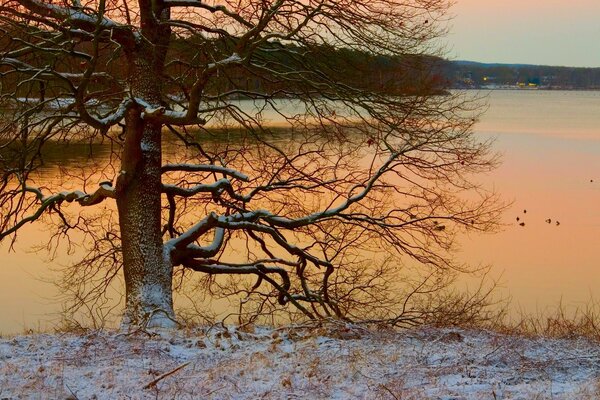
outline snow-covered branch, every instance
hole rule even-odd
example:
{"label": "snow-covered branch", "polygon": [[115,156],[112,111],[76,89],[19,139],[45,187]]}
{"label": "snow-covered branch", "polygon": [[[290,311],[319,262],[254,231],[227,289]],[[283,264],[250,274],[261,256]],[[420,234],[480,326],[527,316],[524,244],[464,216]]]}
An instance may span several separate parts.
{"label": "snow-covered branch", "polygon": [[161,169],[163,173],[168,172],[178,171],[185,172],[204,172],[217,173],[233,177],[242,181],[248,181],[249,177],[245,174],[233,169],[216,165],[206,164],[185,164],[169,164],[163,165],[162,169]]}
{"label": "snow-covered branch", "polygon": [[231,183],[228,178],[223,178],[213,183],[209,184],[202,184],[196,185],[190,188],[183,188],[179,186],[170,184],[163,184],[162,189],[163,193],[185,197],[189,197],[195,195],[199,193],[218,193],[225,189],[231,189]]}
{"label": "snow-covered branch", "polygon": [[33,214],[23,218],[17,222],[10,228],[0,233],[0,240],[16,231],[26,224],[34,221],[41,217],[46,210],[54,207],[64,202],[76,202],[83,206],[89,206],[97,204],[108,198],[116,198],[115,190],[110,182],[103,182],[95,192],[89,194],[79,190],[73,191],[66,191],[45,197],[39,188],[29,187],[25,187],[25,191],[34,193],[40,204]]}
{"label": "snow-covered branch", "polygon": [[116,22],[104,15],[99,15],[91,10],[80,7],[64,7],[36,0],[17,0],[17,2],[30,11],[44,18],[48,18],[61,21],[61,25],[69,26],[87,32],[94,32],[99,29],[110,32],[111,39],[119,41],[123,44],[129,44],[135,40],[136,35],[130,27]]}
{"label": "snow-covered branch", "polygon": [[204,88],[210,76],[215,74],[219,69],[235,65],[242,64],[244,60],[236,53],[230,54],[230,56],[218,61],[207,64],[196,81],[192,86],[190,92],[189,100],[185,111],[172,111],[163,106],[157,107],[153,107],[142,99],[136,98],[136,101],[145,108],[142,118],[164,124],[177,126],[192,125],[204,125],[207,121],[199,116],[201,99]]}
{"label": "snow-covered branch", "polygon": [[114,125],[120,122],[124,118],[127,111],[135,104],[133,100],[129,98],[125,98],[119,105],[115,111],[108,115],[102,118],[97,120],[99,124],[106,127]]}
{"label": "snow-covered branch", "polygon": [[238,14],[229,10],[228,8],[223,5],[212,6],[201,0],[163,0],[162,5],[166,7],[192,7],[201,8],[206,10],[212,13],[221,13],[231,18],[237,22],[249,28],[253,28],[255,26],[253,24],[242,17]]}
{"label": "snow-covered branch", "polygon": [[221,228],[215,228],[215,235],[212,243],[206,246],[200,246],[193,244],[189,244],[183,251],[173,254],[174,258],[206,258],[215,256],[220,250],[224,242],[225,234],[225,229]]}
{"label": "snow-covered branch", "polygon": [[[317,221],[338,216],[352,205],[364,199],[371,191],[373,187],[384,174],[389,171],[389,167],[398,157],[401,153],[391,153],[387,160],[369,179],[362,187],[360,191],[353,195],[350,192],[348,199],[338,206],[321,211],[319,211],[303,217],[293,219],[272,215],[265,217],[265,220],[274,225],[289,228],[296,228],[316,223]],[[357,189],[361,186],[357,185],[354,189]]]}
{"label": "snow-covered branch", "polygon": [[181,235],[166,242],[164,246],[172,251],[171,249],[184,249],[210,230],[216,227],[216,223],[218,218],[217,214],[213,212],[203,219],[195,224],[191,228]]}
{"label": "snow-covered branch", "polygon": [[[293,303],[297,308],[310,318],[314,318],[313,314],[300,304],[298,300],[300,296],[292,295],[289,291],[291,287],[291,282],[288,272],[283,268],[275,266],[268,266],[261,262],[237,265],[231,264],[227,265],[215,263],[211,260],[200,260],[190,259],[183,263],[184,267],[198,272],[202,272],[210,274],[233,274],[246,275],[250,274],[259,276],[260,280],[265,280],[275,287],[279,293],[278,297],[278,301],[282,306],[289,302]],[[281,285],[269,276],[271,274],[278,274],[282,281]]]}

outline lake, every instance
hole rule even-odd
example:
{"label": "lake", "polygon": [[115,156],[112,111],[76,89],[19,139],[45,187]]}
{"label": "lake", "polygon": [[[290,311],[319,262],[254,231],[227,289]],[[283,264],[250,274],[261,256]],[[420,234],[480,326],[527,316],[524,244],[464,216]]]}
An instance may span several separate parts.
{"label": "lake", "polygon": [[[476,128],[479,135],[496,138],[496,148],[503,153],[503,164],[487,178],[505,198],[515,202],[502,218],[507,225],[502,232],[493,236],[470,237],[462,241],[463,254],[466,261],[494,264],[493,270],[502,274],[501,281],[504,290],[513,298],[513,309],[520,308],[528,312],[543,312],[558,305],[560,301],[571,307],[583,306],[593,299],[600,300],[600,92],[548,91],[495,91],[490,94],[488,111]],[[516,221],[517,216],[526,225],[522,227]]]}
{"label": "lake", "polygon": [[[593,299],[600,299],[600,193],[600,92],[546,91],[492,91],[488,96],[489,109],[474,129],[483,138],[495,138],[495,149],[502,153],[503,164],[495,171],[479,178],[482,183],[497,190],[512,206],[504,213],[502,231],[496,234],[464,236],[460,240],[461,248],[457,258],[474,265],[492,265],[492,276],[499,278],[501,286],[498,293],[512,297],[512,311],[521,309],[527,312],[546,311],[562,303],[571,307],[581,306]],[[8,243],[0,245],[0,333],[21,332],[24,328],[43,329],[50,328],[62,306],[56,302],[56,289],[50,282],[55,275],[50,271],[69,261],[69,255],[59,255],[53,263],[46,262],[44,257],[31,252],[31,246],[44,243],[43,225],[26,226],[13,252],[8,252]]]}

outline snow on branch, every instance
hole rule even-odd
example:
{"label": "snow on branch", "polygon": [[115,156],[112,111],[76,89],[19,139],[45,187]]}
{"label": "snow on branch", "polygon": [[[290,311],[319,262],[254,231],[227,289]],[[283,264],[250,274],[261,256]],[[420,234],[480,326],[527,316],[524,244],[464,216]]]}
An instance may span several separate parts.
{"label": "snow on branch", "polygon": [[151,120],[158,123],[169,125],[205,125],[206,120],[197,116],[197,108],[195,109],[191,107],[186,111],[177,111],[169,110],[163,106],[154,106],[143,99],[138,97],[134,98],[135,103],[144,108],[141,116],[143,120]]}
{"label": "snow on branch", "polygon": [[185,252],[185,257],[198,258],[206,258],[215,256],[219,251],[224,242],[225,234],[225,229],[221,228],[215,228],[215,235],[212,243],[206,246],[199,246],[194,244],[190,244],[186,247]]}
{"label": "snow on branch", "polygon": [[241,62],[242,58],[237,53],[233,53],[232,55],[226,58],[219,61],[213,63],[209,63],[206,68],[209,70],[212,69],[231,64],[237,64]]}
{"label": "snow on branch", "polygon": [[167,125],[183,126],[186,125],[205,125],[207,121],[199,116],[200,98],[204,87],[209,76],[215,73],[219,69],[223,67],[240,64],[244,61],[237,52],[230,55],[230,56],[218,61],[208,64],[192,88],[187,110],[181,111],[176,111],[170,110],[163,106],[157,106],[151,104],[142,98],[136,97],[135,102],[143,108],[142,118],[148,120]]}
{"label": "snow on branch", "polygon": [[217,193],[225,189],[231,189],[231,183],[228,179],[224,178],[210,184],[200,184],[190,188],[183,188],[176,185],[168,184],[163,184],[162,189],[163,193],[175,195],[183,197],[189,197],[195,195],[199,193]]}
{"label": "snow on branch", "polygon": [[129,43],[136,39],[136,35],[129,26],[118,23],[105,16],[94,13],[85,13],[86,9],[79,6],[71,7],[63,7],[36,0],[18,0],[16,1],[30,11],[44,18],[52,18],[60,21],[64,24],[86,32],[94,32],[99,29],[110,31],[112,40],[118,41],[122,44]]}
{"label": "snow on branch", "polygon": [[81,7],[62,7],[54,4],[50,4],[35,0],[18,0],[19,3],[31,11],[44,16],[68,21],[73,24],[89,26],[90,24],[95,27],[98,26],[105,28],[119,28],[124,26],[119,24],[105,16],[92,15],[86,14]]}
{"label": "snow on branch", "polygon": [[201,164],[167,164],[162,167],[161,171],[164,173],[173,171],[190,172],[204,172],[219,173],[224,175],[233,177],[246,182],[250,179],[248,176],[236,170],[229,168],[215,165]]}
{"label": "snow on branch", "polygon": [[[167,242],[167,246],[182,252],[189,251],[188,256],[205,257],[208,252],[215,251],[213,247],[205,249],[192,244],[211,229],[216,228],[231,230],[242,230],[250,232],[261,232],[270,236],[279,246],[290,254],[317,265],[329,267],[330,263],[317,257],[289,242],[278,229],[293,229],[318,223],[320,221],[333,218],[340,218],[360,220],[351,214],[343,214],[352,204],[357,203],[366,197],[376,183],[401,153],[397,152],[391,154],[388,159],[367,181],[349,190],[347,199],[335,207],[330,208],[301,217],[293,219],[276,215],[269,211],[263,209],[219,216],[213,212],[182,235]],[[188,189],[179,187],[175,185],[163,185],[163,190],[171,195],[176,195],[186,197],[202,192],[218,193],[223,190],[232,191],[231,182],[224,178],[210,184],[197,185]],[[182,165],[174,164],[167,166],[166,170],[190,170],[201,169],[208,166]],[[376,219],[362,219],[362,223],[377,224]],[[215,240],[211,246],[220,246],[216,233]],[[233,198],[245,199],[245,197],[237,195]],[[195,250],[196,254],[192,255]]]}
{"label": "snow on branch", "polygon": [[206,217],[194,225],[187,231],[179,236],[175,238],[171,239],[164,244],[165,248],[167,248],[171,251],[179,249],[183,249],[194,242],[196,240],[211,229],[215,227],[218,217],[216,213],[212,212]]}
{"label": "snow on branch", "polygon": [[37,220],[48,208],[52,208],[64,202],[76,202],[83,206],[89,206],[97,204],[108,198],[116,198],[115,190],[110,182],[103,182],[97,190],[90,194],[78,190],[74,191],[66,191],[45,197],[39,188],[29,187],[24,188],[25,192],[33,192],[41,203],[37,210],[32,214],[20,220],[12,227],[0,233],[0,241],[5,237],[15,232],[27,223]]}
{"label": "snow on branch", "polygon": [[[210,274],[252,274],[257,275],[275,287],[279,291],[278,301],[281,305],[285,305],[288,301],[293,303],[299,309],[309,317],[314,318],[312,314],[297,301],[297,296],[292,295],[289,291],[291,287],[291,282],[288,272],[283,268],[275,266],[268,266],[261,262],[246,264],[239,264],[241,265],[215,263],[211,260],[199,260],[191,259],[184,262],[184,267],[191,269],[197,272],[202,272]],[[278,274],[282,281],[281,285],[269,276],[271,274]]]}
{"label": "snow on branch", "polygon": [[279,246],[285,250],[290,254],[297,256],[301,259],[310,261],[316,265],[329,267],[332,264],[312,255],[306,251],[293,244],[289,243],[286,239],[275,227],[260,223],[261,218],[266,219],[271,213],[265,210],[256,210],[258,211],[243,213],[237,213],[230,216],[219,216],[216,221],[217,226],[235,230],[245,230],[265,233],[271,236]]}
{"label": "snow on branch", "polygon": [[[338,216],[345,210],[349,208],[353,204],[358,202],[365,198],[379,179],[389,170],[389,166],[396,160],[401,153],[397,152],[390,154],[388,159],[371,177],[364,185],[360,191],[356,194],[349,196],[348,199],[336,207],[321,211],[299,218],[293,219],[271,215],[266,215],[262,218],[274,225],[289,228],[296,228],[312,224],[320,220],[331,218]],[[361,186],[355,186],[356,190]]]}
{"label": "snow on branch", "polygon": [[[288,242],[285,238],[276,228],[260,223],[260,219],[273,215],[265,210],[259,210],[242,213],[237,213],[227,216],[219,216],[213,212],[203,219],[194,225],[187,231],[179,236],[170,240],[165,243],[165,247],[176,260],[180,256],[185,256],[187,251],[194,248],[193,243],[203,235],[213,228],[217,228],[235,230],[245,230],[265,233],[271,236],[279,246],[290,254],[298,257],[303,260],[308,260],[316,265],[325,266],[330,266],[330,263],[322,260],[296,246]],[[215,240],[211,246],[221,246],[218,243],[219,233],[215,233]]]}
{"label": "snow on branch", "polygon": [[195,7],[204,9],[214,14],[215,13],[219,12],[233,19],[237,22],[249,28],[253,28],[255,24],[253,24],[242,17],[238,14],[231,11],[226,7],[222,5],[212,6],[200,0],[163,0],[162,5],[166,7]]}
{"label": "snow on branch", "polygon": [[129,98],[125,98],[119,105],[115,112],[101,119],[96,120],[100,124],[107,127],[118,123],[124,118],[127,111],[130,107],[134,105],[133,100]]}

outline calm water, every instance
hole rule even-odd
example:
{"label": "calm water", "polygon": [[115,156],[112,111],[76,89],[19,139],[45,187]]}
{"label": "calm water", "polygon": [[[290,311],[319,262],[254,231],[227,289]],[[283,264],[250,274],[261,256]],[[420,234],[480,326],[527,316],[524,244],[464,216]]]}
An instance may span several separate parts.
{"label": "calm water", "polygon": [[[493,236],[470,237],[462,241],[463,254],[466,261],[493,265],[505,290],[513,299],[513,306],[529,312],[546,311],[561,302],[572,307],[585,305],[591,299],[600,300],[600,92],[499,91],[494,91],[489,98],[489,110],[476,129],[479,135],[496,137],[496,148],[503,153],[503,165],[487,178],[505,198],[515,202],[504,216],[505,230]],[[527,225],[520,227],[516,220],[518,216]]]}
{"label": "calm water", "polygon": [[[493,91],[488,97],[489,109],[475,129],[484,138],[495,137],[496,149],[503,154],[503,164],[499,169],[481,179],[482,183],[492,186],[514,205],[504,215],[505,226],[502,232],[492,235],[462,237],[459,257],[469,263],[477,265],[493,264],[493,275],[500,278],[502,293],[512,297],[514,309],[522,309],[529,312],[544,311],[557,305],[560,301],[571,306],[583,305],[593,298],[600,300],[600,92]],[[57,293],[50,281],[53,276],[50,270],[68,262],[68,256],[61,256],[52,264],[45,262],[43,256],[31,253],[31,246],[43,242],[43,233],[39,233],[40,225],[31,225],[22,233],[14,253],[8,253],[6,244],[0,247],[0,333],[19,332],[26,328],[47,328],[62,307],[54,299]],[[524,227],[518,225],[515,217],[526,223]]]}

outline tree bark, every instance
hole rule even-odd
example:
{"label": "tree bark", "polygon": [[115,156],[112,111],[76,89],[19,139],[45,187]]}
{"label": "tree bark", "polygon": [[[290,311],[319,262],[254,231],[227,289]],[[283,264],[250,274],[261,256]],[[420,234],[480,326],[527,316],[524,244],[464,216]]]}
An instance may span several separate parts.
{"label": "tree bark", "polygon": [[[116,185],[118,210],[121,236],[126,296],[126,307],[121,327],[126,328],[132,326],[157,327],[174,327],[176,323],[173,309],[172,292],[172,276],[173,268],[170,258],[164,250],[161,229],[161,125],[143,120],[141,107],[136,107],[128,111],[125,120],[125,140],[122,158],[122,166]],[[138,97],[154,106],[160,106],[160,76],[153,61],[153,55],[147,52],[131,55],[129,69],[130,89],[134,97]]]}

